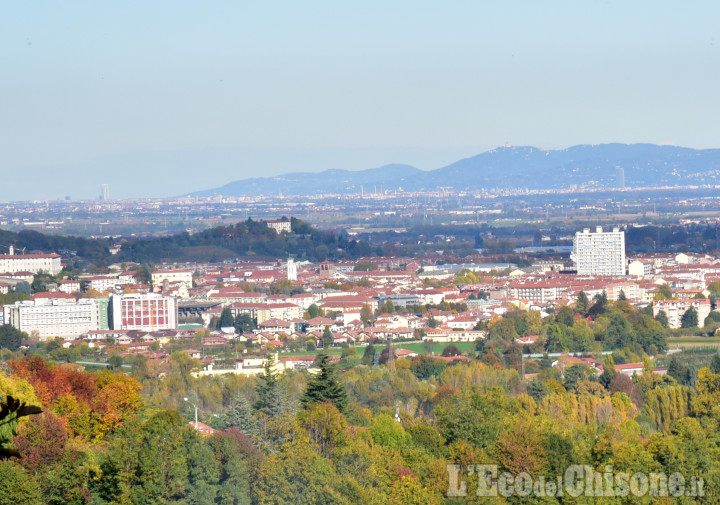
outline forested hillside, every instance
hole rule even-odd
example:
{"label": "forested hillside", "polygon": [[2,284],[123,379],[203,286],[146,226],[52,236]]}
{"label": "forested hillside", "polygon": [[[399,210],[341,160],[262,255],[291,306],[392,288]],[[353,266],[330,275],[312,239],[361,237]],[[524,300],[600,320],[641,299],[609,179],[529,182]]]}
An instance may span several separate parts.
{"label": "forested hillside", "polygon": [[[111,239],[88,239],[80,237],[48,235],[33,231],[22,231],[18,233],[0,230],[0,243],[7,247],[13,244],[17,253],[33,251],[57,252],[74,259],[100,267],[117,262],[205,261],[211,262],[240,257],[261,256],[275,258],[292,256],[313,261],[322,261],[326,259],[354,258],[382,253],[364,241],[351,240],[345,234],[319,230],[296,218],[291,218],[292,234],[278,234],[263,222],[250,219],[233,225],[212,228],[193,234],[183,233],[167,237]],[[119,242],[122,246],[118,255],[110,255],[109,246]]]}
{"label": "forested hillside", "polygon": [[[472,502],[479,483],[469,465],[496,464],[499,470],[554,481],[571,465],[587,465],[595,471],[681,473],[686,479],[703,478],[705,497],[660,498],[647,495],[630,498],[605,498],[602,503],[716,503],[720,482],[720,360],[699,371],[689,386],[655,373],[647,357],[643,375],[633,378],[610,372],[597,378],[584,366],[572,365],[546,369],[526,383],[512,366],[474,361],[438,360],[428,355],[372,363],[376,349],[368,347],[363,356],[347,348],[337,365],[319,356],[320,373],[314,376],[296,371],[278,375],[268,367],[258,377],[227,376],[194,378],[188,373],[199,364],[182,351],[174,352],[166,363],[134,362],[131,375],[108,372],[85,372],[68,365],[51,365],[38,358],[16,357],[0,375],[0,399],[9,394],[45,412],[21,419],[15,438],[7,428],[0,429],[0,445],[18,453],[0,464],[0,504],[288,504],[334,503],[347,504],[456,504]],[[512,496],[492,503],[598,503],[594,497]],[[448,465],[457,465],[469,497],[447,497],[450,486]],[[194,405],[199,407],[199,419],[220,430],[206,436],[194,429]]]}
{"label": "forested hillside", "polygon": [[[370,256],[417,256],[436,251],[440,246],[444,252],[461,256],[478,252],[474,248],[483,248],[490,254],[512,255],[515,246],[531,244],[535,236],[544,233],[534,226],[523,225],[496,228],[485,224],[478,226],[440,226],[416,225],[404,230],[379,232],[364,237],[352,238],[343,232],[316,229],[298,218],[290,218],[292,233],[278,234],[263,222],[250,219],[233,225],[210,228],[194,234],[182,233],[165,237],[136,237],[91,239],[73,236],[49,235],[27,230],[16,233],[0,229],[0,247],[14,246],[17,253],[24,251],[56,252],[80,268],[88,266],[102,267],[120,262],[158,263],[164,261],[199,261],[212,262],[245,257],[284,258],[290,256],[315,262],[326,260],[353,259]],[[633,226],[626,228],[626,244],[628,252],[654,250],[689,250],[703,252],[717,250],[720,246],[718,231],[715,226],[691,224],[680,226]],[[548,232],[552,235],[574,233],[575,227],[557,229],[553,228]],[[454,237],[452,241],[439,244],[427,239],[441,235]],[[118,255],[111,255],[108,248],[119,243],[122,247]]]}

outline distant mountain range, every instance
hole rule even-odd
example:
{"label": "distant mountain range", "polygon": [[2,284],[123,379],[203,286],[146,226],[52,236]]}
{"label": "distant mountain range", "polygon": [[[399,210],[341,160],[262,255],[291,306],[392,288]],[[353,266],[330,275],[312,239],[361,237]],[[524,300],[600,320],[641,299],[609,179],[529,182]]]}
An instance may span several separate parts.
{"label": "distant mountain range", "polygon": [[720,149],[699,150],[680,147],[649,144],[615,144],[581,145],[562,150],[544,150],[533,147],[505,147],[492,150],[434,170],[424,171],[408,165],[396,164],[360,171],[330,170],[314,173],[310,172],[292,173],[274,177],[252,178],[231,182],[221,187],[192,193],[193,196],[245,196],[281,194],[320,194],[324,193],[345,194],[370,193],[377,190],[404,191],[434,190],[442,187],[473,191],[488,189],[523,188],[532,189],[602,188],[713,185],[720,184]]}

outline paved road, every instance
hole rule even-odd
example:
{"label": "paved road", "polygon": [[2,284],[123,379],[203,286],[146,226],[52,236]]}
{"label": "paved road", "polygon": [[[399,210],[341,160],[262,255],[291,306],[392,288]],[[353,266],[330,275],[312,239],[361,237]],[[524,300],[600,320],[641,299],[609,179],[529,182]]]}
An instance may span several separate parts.
{"label": "paved road", "polygon": [[[91,365],[109,367],[110,365],[109,363],[105,362],[83,361],[77,361],[74,363],[82,365]],[[133,367],[129,364],[122,364],[121,366],[124,368],[131,368]]]}

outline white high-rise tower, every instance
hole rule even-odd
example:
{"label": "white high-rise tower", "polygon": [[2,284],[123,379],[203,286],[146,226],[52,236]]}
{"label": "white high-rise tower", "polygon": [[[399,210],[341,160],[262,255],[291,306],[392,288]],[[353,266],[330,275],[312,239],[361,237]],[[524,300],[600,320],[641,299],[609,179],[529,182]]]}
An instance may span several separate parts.
{"label": "white high-rise tower", "polygon": [[291,257],[287,262],[287,276],[288,280],[295,281],[297,280],[297,267],[294,262],[294,261]]}
{"label": "white high-rise tower", "polygon": [[616,228],[609,232],[603,232],[602,227],[597,227],[594,233],[588,228],[576,233],[571,258],[575,264],[578,275],[613,275],[618,276],[625,275],[625,239],[624,232]]}

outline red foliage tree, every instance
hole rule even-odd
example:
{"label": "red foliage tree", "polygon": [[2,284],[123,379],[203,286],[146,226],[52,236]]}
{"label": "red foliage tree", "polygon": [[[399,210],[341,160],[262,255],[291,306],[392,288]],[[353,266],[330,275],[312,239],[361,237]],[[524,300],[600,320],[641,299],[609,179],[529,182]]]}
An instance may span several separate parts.
{"label": "red foliage tree", "polygon": [[27,380],[33,387],[37,395],[45,405],[50,406],[57,398],[71,394],[82,403],[88,404],[96,394],[96,375],[78,369],[73,365],[58,365],[54,366],[48,365],[42,358],[34,357],[29,359],[17,360],[11,360],[9,364],[14,374]]}
{"label": "red foliage tree", "polygon": [[20,454],[20,462],[25,468],[34,473],[41,469],[62,460],[68,436],[65,427],[60,419],[51,413],[47,412],[40,416],[34,416],[20,428],[19,433],[14,442],[16,448]]}

